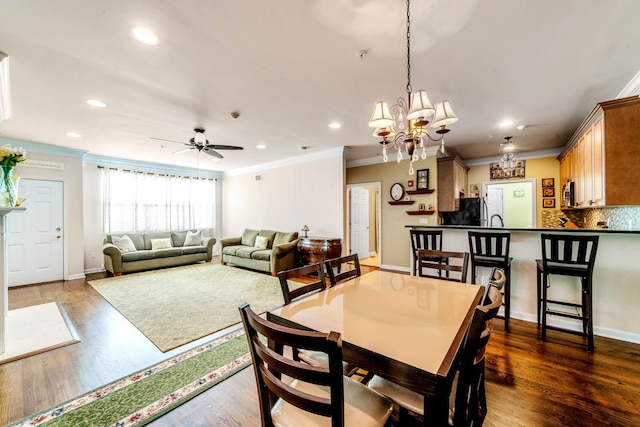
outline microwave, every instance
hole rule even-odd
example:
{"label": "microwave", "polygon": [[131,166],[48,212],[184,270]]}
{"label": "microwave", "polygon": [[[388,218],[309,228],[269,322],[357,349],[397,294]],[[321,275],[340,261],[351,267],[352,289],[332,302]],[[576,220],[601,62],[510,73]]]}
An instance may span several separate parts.
{"label": "microwave", "polygon": [[567,207],[573,207],[575,204],[575,183],[572,181],[567,181],[567,183],[563,186],[562,191],[562,206]]}

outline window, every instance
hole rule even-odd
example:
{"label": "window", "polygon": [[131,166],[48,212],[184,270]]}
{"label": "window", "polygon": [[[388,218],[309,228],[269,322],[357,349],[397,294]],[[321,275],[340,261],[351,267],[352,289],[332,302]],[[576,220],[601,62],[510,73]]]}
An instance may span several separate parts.
{"label": "window", "polygon": [[198,229],[203,230],[203,235],[212,236],[215,229],[216,189],[215,179],[121,170],[103,168],[103,228],[105,233],[114,233]]}

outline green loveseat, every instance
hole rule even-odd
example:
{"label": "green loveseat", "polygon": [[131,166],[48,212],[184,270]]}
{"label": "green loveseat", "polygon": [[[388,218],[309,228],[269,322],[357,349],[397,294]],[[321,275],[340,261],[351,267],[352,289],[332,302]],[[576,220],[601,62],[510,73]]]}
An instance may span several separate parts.
{"label": "green loveseat", "polygon": [[[108,234],[103,242],[103,248],[105,269],[114,276],[118,276],[124,273],[129,273],[155,269],[159,268],[179,266],[204,261],[210,262],[213,254],[213,247],[216,242],[216,238],[199,237],[196,230],[182,230],[182,231],[138,233],[126,233],[135,247],[129,251],[123,250],[113,243],[113,236],[121,238],[126,234]],[[167,240],[170,247],[155,250],[152,246],[152,241]],[[185,246],[185,240],[189,231],[195,233],[196,239]]]}
{"label": "green loveseat", "polygon": [[245,229],[241,237],[221,239],[221,264],[229,264],[270,273],[275,276],[280,271],[296,267],[298,232],[282,232],[270,230],[259,230]]}

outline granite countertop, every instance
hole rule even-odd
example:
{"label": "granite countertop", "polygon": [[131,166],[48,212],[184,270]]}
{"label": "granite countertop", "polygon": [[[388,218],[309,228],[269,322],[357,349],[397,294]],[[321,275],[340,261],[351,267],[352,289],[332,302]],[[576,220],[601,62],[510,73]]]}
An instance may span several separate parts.
{"label": "granite countertop", "polygon": [[620,234],[640,234],[640,230],[623,230],[604,228],[563,228],[559,227],[555,228],[529,228],[507,227],[485,227],[469,225],[405,225],[405,228],[414,229],[434,229],[467,230],[507,231],[530,232],[547,232],[551,233],[562,232],[574,233],[572,232],[587,233]]}

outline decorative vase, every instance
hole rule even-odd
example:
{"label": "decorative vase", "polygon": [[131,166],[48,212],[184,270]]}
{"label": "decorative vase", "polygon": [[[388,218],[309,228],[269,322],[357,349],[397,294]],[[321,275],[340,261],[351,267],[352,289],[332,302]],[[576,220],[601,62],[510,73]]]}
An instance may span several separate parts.
{"label": "decorative vase", "polygon": [[17,190],[14,182],[12,178],[13,172],[14,167],[5,166],[1,166],[0,169],[1,174],[0,179],[0,206],[9,207],[15,206],[17,195]]}

